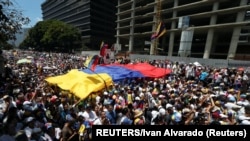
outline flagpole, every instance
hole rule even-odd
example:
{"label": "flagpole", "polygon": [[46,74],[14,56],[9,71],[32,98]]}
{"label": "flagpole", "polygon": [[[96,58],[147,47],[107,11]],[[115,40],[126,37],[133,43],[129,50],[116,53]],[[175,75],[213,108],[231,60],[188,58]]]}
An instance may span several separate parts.
{"label": "flagpole", "polygon": [[108,92],[108,90],[106,82],[100,75],[91,69],[84,65],[83,64],[84,68],[84,69],[88,69],[89,70],[93,73],[97,75],[101,80],[102,78],[102,80],[104,83],[106,91]]}

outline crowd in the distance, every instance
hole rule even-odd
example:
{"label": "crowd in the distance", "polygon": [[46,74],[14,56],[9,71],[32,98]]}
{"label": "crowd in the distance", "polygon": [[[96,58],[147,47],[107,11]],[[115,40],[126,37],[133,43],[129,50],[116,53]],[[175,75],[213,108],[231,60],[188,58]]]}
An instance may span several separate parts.
{"label": "crowd in the distance", "polygon": [[[79,99],[67,91],[62,90],[58,87],[47,83],[44,79],[50,76],[54,76],[65,74],[72,69],[83,69],[84,57],[70,54],[53,53],[49,53],[29,51],[9,51],[1,53],[0,64],[4,60],[4,68],[0,70],[1,75],[0,86],[0,113],[1,133],[0,140],[19,140],[58,141],[91,140],[91,129],[92,125],[191,125],[250,125],[250,108],[249,79],[246,71],[235,68],[215,68],[203,66],[198,66],[191,63],[182,63],[163,60],[133,60],[117,59],[112,63],[133,63],[146,62],[157,67],[161,67],[171,69],[172,73],[162,78],[136,78],[123,80],[115,83],[107,89],[93,93],[92,96],[84,100]],[[32,61],[30,62],[17,63],[19,59],[28,58]]]}

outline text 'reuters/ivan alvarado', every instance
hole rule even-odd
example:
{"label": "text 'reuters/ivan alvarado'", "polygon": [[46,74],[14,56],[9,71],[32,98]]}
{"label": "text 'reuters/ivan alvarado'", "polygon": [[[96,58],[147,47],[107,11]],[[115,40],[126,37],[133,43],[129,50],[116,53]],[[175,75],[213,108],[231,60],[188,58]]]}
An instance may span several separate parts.
{"label": "text 'reuters/ivan alvarado'", "polygon": [[205,132],[206,136],[211,136],[209,137],[215,136],[213,137],[220,136],[244,136],[244,131],[232,131],[228,130],[222,131],[217,131],[214,129],[207,129],[206,131],[200,131],[197,129],[185,131],[170,129],[166,129],[162,132],[163,131],[158,131],[142,129],[96,129],[96,136],[124,136],[122,137],[131,136],[173,136],[171,137],[178,136],[193,136],[195,137],[200,136],[200,137],[204,136],[204,132]]}

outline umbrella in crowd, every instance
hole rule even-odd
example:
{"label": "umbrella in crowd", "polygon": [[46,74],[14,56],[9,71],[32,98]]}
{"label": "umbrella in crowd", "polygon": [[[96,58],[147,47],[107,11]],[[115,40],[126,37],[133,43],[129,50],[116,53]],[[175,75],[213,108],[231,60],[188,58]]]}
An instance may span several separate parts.
{"label": "umbrella in crowd", "polygon": [[29,59],[33,59],[33,57],[32,56],[28,56],[25,58]]}
{"label": "umbrella in crowd", "polygon": [[43,69],[48,70],[55,70],[58,69],[54,66],[50,67],[51,66],[46,66],[44,67],[43,68]]}
{"label": "umbrella in crowd", "polygon": [[33,62],[29,59],[26,58],[22,59],[21,59],[17,61],[17,64],[22,64],[29,63]]}
{"label": "umbrella in crowd", "polygon": [[198,67],[202,67],[202,65],[198,62],[194,62],[193,64]]}
{"label": "umbrella in crowd", "polygon": [[246,70],[242,67],[240,67],[236,70],[241,71],[243,71]]}

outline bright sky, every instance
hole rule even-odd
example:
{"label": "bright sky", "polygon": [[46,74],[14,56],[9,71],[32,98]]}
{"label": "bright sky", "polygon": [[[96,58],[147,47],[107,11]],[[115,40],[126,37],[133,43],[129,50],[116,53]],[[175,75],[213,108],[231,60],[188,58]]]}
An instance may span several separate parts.
{"label": "bright sky", "polygon": [[27,17],[29,17],[31,21],[29,24],[30,25],[25,25],[25,27],[30,27],[34,26],[37,22],[42,20],[42,15],[41,4],[46,0],[14,0],[14,2],[13,2],[16,8],[18,8],[18,10],[22,11],[24,16]]}

